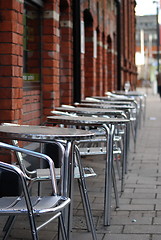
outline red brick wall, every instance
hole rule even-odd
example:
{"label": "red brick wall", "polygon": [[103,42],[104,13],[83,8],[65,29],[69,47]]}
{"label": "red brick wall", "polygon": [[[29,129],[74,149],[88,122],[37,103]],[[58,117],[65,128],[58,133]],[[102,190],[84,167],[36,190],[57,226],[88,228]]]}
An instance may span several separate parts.
{"label": "red brick wall", "polygon": [[[22,47],[23,40],[22,36],[23,32],[22,20],[23,8],[23,4],[19,1],[14,0],[10,1],[0,1],[0,62],[0,123],[5,122],[17,122],[22,123],[22,97],[23,93],[22,88],[22,67],[23,63],[22,59],[23,55],[23,45]],[[9,162],[11,161],[11,157],[13,157],[13,153],[9,153],[5,151],[0,155],[0,158],[2,161]]]}
{"label": "red brick wall", "polygon": [[22,122],[22,67],[23,63],[22,59],[23,55],[23,37],[22,39],[23,31],[22,21],[23,11],[23,4],[19,1],[13,0],[11,1],[0,1],[1,16],[0,25],[0,68],[0,103],[1,101],[0,108],[0,122],[12,122],[10,121]]}
{"label": "red brick wall", "polygon": [[[113,90],[117,88],[117,51],[116,40],[119,37],[122,45],[122,57],[121,61],[122,73],[122,88],[125,81],[129,79],[134,89],[135,85],[136,74],[135,57],[135,40],[134,42],[135,30],[134,1],[123,0],[121,3],[121,31],[121,35],[117,37],[116,26],[116,12],[112,9],[107,8],[107,1],[104,0],[100,1],[95,0],[91,1],[84,0],[81,4],[81,19],[87,21],[83,16],[84,11],[88,10],[92,20],[92,25],[86,27],[85,37],[86,45],[86,52],[81,54],[81,96],[99,95],[103,95],[106,90]],[[22,68],[23,62],[23,5],[22,1],[14,0],[0,2],[0,28],[0,96],[1,100],[0,111],[0,122],[6,121],[38,124],[37,112],[41,113],[39,104],[40,92],[23,92]],[[43,10],[42,62],[42,90],[43,110],[42,115],[45,121],[45,116],[49,115],[51,110],[62,103],[71,104],[73,100],[73,54],[72,23],[72,0],[46,0]],[[97,44],[97,58],[93,58],[93,31],[98,29]],[[107,36],[110,36],[112,46],[108,46]],[[116,1],[108,1],[111,6]],[[103,15],[98,19],[98,13]]]}
{"label": "red brick wall", "polygon": [[23,116],[22,121],[23,119],[23,124],[32,125],[40,125],[41,123],[40,119],[41,107],[41,102],[40,98],[41,98],[40,94],[40,90],[32,90],[24,92],[23,101]]}

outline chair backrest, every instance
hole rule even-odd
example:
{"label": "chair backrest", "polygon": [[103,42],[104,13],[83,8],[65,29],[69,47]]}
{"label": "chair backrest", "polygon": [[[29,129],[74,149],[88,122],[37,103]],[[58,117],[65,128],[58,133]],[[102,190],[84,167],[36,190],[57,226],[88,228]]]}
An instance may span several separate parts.
{"label": "chair backrest", "polygon": [[[26,194],[26,190],[27,186],[26,181],[26,177],[27,177],[17,166],[9,164],[4,162],[0,162],[0,170],[1,174],[0,181],[0,197],[9,196],[17,196],[17,197],[22,195],[22,191],[23,191],[23,194]],[[21,192],[16,191],[16,195],[14,189],[11,188],[13,188],[13,184],[16,185],[17,183],[17,179],[19,179],[19,184],[21,184],[22,190]],[[5,147],[4,145],[2,146],[2,145],[0,141],[0,147],[4,147]],[[8,179],[6,179],[7,177],[8,175]],[[8,147],[9,145],[7,147],[9,149]],[[11,176],[11,180],[10,178]],[[5,186],[3,186],[4,184]],[[4,188],[5,187],[5,191]],[[4,176],[5,175],[7,176]]]}
{"label": "chair backrest", "polygon": [[[22,153],[38,158],[40,160],[44,160],[48,163],[50,171],[50,175],[52,184],[52,189],[55,194],[57,194],[57,188],[56,177],[54,163],[50,157],[44,154],[36,152],[26,149],[15,146],[0,142],[0,147],[3,148],[13,151]],[[25,174],[25,177],[29,180],[30,180],[28,176],[27,175],[26,173],[21,170],[20,171],[20,173],[23,173],[23,177]],[[16,169],[20,169],[19,168],[16,167]]]}
{"label": "chair backrest", "polygon": [[22,191],[22,185],[18,176],[18,175],[10,171],[0,168],[0,198],[6,196],[16,196],[21,195]]}
{"label": "chair backrest", "polygon": [[129,97],[124,95],[117,94],[110,92],[106,92],[105,95],[111,97],[118,98],[119,99],[120,98],[129,99]]}
{"label": "chair backrest", "polygon": [[65,112],[54,110],[52,110],[51,113],[56,115],[60,115],[61,117],[61,115],[66,116],[77,116],[76,113],[71,113]]}
{"label": "chair backrest", "polygon": [[[25,163],[24,158],[21,152],[17,152],[16,150],[15,154],[17,159],[17,161],[19,165],[21,170],[29,176],[34,176],[36,173],[36,171],[29,171],[26,166]],[[20,126],[19,124],[11,123],[2,123],[3,126]],[[19,147],[19,144],[17,140],[12,140],[12,144],[17,147]]]}
{"label": "chair backrest", "polygon": [[57,115],[61,115],[70,116],[70,114],[66,112],[56,111],[58,110],[52,110],[51,113]]}
{"label": "chair backrest", "polygon": [[[44,148],[42,151],[44,152],[45,150],[46,155],[48,155],[53,161],[56,166],[56,167],[60,167],[62,164],[64,160],[64,147],[62,143],[57,141],[53,141],[50,143],[44,144]],[[23,173],[24,172],[29,178],[33,178],[35,177],[37,173],[37,169],[31,170],[33,171],[28,170],[27,165],[26,167],[26,162],[24,159],[23,153],[19,151],[15,151],[16,156],[17,160],[17,162],[19,166]],[[44,162],[43,160],[43,165],[40,161],[40,167],[49,168],[48,162],[46,161]],[[4,123],[1,125],[8,126],[20,126],[19,124],[9,123]],[[17,140],[12,140],[12,142],[13,146],[18,147],[19,147],[19,144]],[[51,147],[52,149],[52,154],[51,151]]]}

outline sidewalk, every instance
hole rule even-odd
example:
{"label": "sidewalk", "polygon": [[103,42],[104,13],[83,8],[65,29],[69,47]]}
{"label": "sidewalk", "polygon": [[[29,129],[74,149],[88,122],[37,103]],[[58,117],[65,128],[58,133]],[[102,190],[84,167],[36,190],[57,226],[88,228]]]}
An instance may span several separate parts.
{"label": "sidewalk", "polygon": [[[148,94],[147,101],[146,119],[144,125],[139,131],[137,142],[137,150],[135,154],[133,153],[132,148],[129,157],[128,174],[126,175],[125,186],[125,190],[120,199],[120,209],[112,211],[111,227],[103,227],[103,190],[104,179],[103,175],[104,161],[100,159],[91,160],[90,163],[97,173],[99,177],[87,180],[90,199],[92,203],[92,208],[96,225],[98,237],[99,240],[160,240],[161,238],[161,176],[161,102],[158,96],[153,96],[150,89],[146,89],[146,93]],[[76,213],[77,216],[74,221],[76,230],[80,232],[80,226],[85,226],[85,222],[82,213],[82,217],[78,217],[82,209],[78,202]],[[74,234],[74,239],[92,239],[90,235],[77,234]],[[115,205],[114,200],[112,205]]]}
{"label": "sidewalk", "polygon": [[[161,153],[161,102],[158,96],[152,96],[151,92],[148,88],[146,119],[144,125],[139,131],[138,136],[136,153],[133,153],[133,149],[132,146],[129,157],[128,172],[125,181],[125,190],[120,199],[120,208],[116,210],[114,209],[115,203],[113,198],[112,203],[112,207],[111,226],[107,227],[103,226],[103,210],[104,188],[104,169],[105,165],[103,157],[91,157],[84,160],[87,166],[93,167],[98,176],[88,179],[87,180],[87,187],[89,191],[89,196],[97,232],[98,240],[161,240]],[[73,227],[72,240],[92,240],[91,233],[87,233],[86,223],[76,180],[75,182],[74,203],[74,212]],[[16,240],[27,240],[31,239],[27,219],[19,218],[16,222],[12,231],[9,239]],[[44,230],[40,231],[40,240],[57,240],[57,234],[53,235],[53,226],[57,225],[53,222],[47,226]],[[1,230],[5,220],[1,217],[0,224]]]}

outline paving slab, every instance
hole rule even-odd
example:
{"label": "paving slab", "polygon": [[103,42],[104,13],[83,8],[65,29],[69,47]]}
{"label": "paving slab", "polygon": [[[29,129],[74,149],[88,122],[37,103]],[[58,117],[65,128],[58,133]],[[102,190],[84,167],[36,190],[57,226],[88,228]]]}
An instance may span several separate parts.
{"label": "paving slab", "polygon": [[[103,240],[150,240],[150,235],[146,234],[106,234]],[[159,240],[159,238],[157,239],[153,239],[155,240]]]}

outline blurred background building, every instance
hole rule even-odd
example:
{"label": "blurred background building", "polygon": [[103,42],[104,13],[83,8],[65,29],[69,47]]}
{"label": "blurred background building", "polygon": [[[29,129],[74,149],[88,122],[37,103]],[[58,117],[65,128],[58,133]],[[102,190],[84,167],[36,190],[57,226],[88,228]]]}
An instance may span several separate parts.
{"label": "blurred background building", "polygon": [[155,7],[155,14],[151,15],[148,15],[136,16],[136,63],[138,71],[138,86],[144,86],[149,87],[150,85],[153,89],[153,93],[156,94],[157,92],[157,86],[156,77],[158,73],[160,70],[160,63],[161,65],[160,58],[161,49],[160,42],[160,5],[159,1],[152,1]]}

